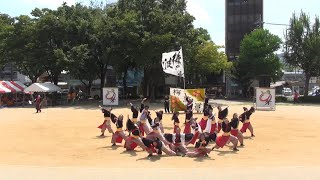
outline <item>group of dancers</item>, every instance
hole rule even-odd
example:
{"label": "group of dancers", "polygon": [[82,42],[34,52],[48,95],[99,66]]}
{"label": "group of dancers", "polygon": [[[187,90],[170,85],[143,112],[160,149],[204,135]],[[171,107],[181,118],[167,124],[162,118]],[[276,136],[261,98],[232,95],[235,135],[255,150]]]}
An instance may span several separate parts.
{"label": "group of dancers", "polygon": [[[250,122],[250,117],[256,110],[252,107],[248,109],[244,107],[244,111],[239,117],[237,113],[234,113],[231,120],[227,119],[228,111],[228,107],[222,109],[222,106],[217,106],[218,114],[217,118],[213,112],[213,107],[206,102],[205,102],[202,119],[197,123],[197,118],[193,118],[193,103],[191,98],[186,97],[187,103],[187,109],[185,113],[184,126],[183,132],[181,128],[182,126],[179,117],[179,112],[174,112],[172,117],[173,125],[173,133],[165,133],[162,123],[163,111],[156,112],[156,117],[153,119],[149,110],[149,106],[145,104],[146,98],[142,100],[140,108],[130,103],[132,114],[130,119],[129,114],[125,123],[123,115],[119,115],[118,117],[112,113],[112,108],[104,108],[100,106],[105,118],[103,123],[97,128],[100,128],[102,134],[99,136],[104,136],[106,130],[113,135],[111,140],[112,146],[124,142],[124,148],[128,151],[135,150],[138,146],[148,153],[149,157],[155,154],[161,155],[163,152],[170,156],[175,156],[177,155],[193,157],[200,157],[207,156],[212,150],[222,148],[231,142],[233,146],[233,151],[238,151],[238,142],[240,142],[240,146],[244,146],[244,141],[243,134],[249,129],[252,137],[254,136],[252,124]],[[191,151],[186,147],[189,145],[193,145],[196,147]],[[116,124],[116,132],[111,127],[111,123]],[[214,144],[213,148],[208,148],[209,143],[213,142]],[[243,123],[242,127],[239,131],[239,122]]]}

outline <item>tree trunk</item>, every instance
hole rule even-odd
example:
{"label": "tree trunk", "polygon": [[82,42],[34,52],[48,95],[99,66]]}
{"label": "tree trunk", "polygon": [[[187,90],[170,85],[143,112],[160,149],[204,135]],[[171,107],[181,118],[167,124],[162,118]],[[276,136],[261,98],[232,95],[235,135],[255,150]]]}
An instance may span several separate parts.
{"label": "tree trunk", "polygon": [[58,85],[59,79],[59,75],[53,75],[52,78],[54,84],[57,85]]}
{"label": "tree trunk", "polygon": [[92,82],[94,81],[90,80],[89,81],[87,87],[87,91],[89,96],[91,93]]}
{"label": "tree trunk", "polygon": [[147,72],[146,68],[144,68],[144,72],[143,83],[143,96],[146,97],[148,96],[148,81]]}
{"label": "tree trunk", "polygon": [[128,96],[126,96],[127,94],[127,80],[126,82],[127,76],[127,70],[125,70],[124,75],[122,81],[123,79],[123,96],[126,97]]}
{"label": "tree trunk", "polygon": [[150,101],[153,102],[155,101],[155,87],[152,82],[151,84],[150,82],[149,90],[150,88]]}
{"label": "tree trunk", "polygon": [[104,86],[105,82],[105,78],[107,71],[102,65],[100,68],[100,97],[103,97],[103,90],[102,90]]}
{"label": "tree trunk", "polygon": [[305,77],[306,76],[304,91],[304,96],[308,96],[309,84],[310,78],[311,80],[311,75],[310,75],[306,73]]}

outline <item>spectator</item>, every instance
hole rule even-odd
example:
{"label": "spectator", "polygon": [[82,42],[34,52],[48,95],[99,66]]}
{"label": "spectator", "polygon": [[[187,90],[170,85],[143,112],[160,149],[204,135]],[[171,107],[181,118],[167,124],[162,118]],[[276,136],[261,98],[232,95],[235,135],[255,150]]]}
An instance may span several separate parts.
{"label": "spectator", "polygon": [[300,96],[298,92],[295,90],[294,91],[294,104],[298,103],[299,96]]}

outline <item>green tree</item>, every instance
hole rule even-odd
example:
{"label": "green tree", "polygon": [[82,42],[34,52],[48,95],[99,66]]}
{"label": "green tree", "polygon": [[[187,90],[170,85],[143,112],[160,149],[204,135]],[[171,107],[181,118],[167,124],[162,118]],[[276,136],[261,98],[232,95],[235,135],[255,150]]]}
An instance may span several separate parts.
{"label": "green tree", "polygon": [[306,96],[308,95],[309,83],[311,77],[320,75],[319,68],[320,70],[320,24],[319,19],[317,16],[313,25],[311,24],[309,16],[303,12],[301,12],[300,16],[294,14],[290,20],[290,24],[286,38],[286,43],[285,41],[286,47],[285,58],[287,63],[295,67],[297,67],[303,70],[305,74],[306,80],[305,79],[304,95]]}
{"label": "green tree", "polygon": [[9,40],[12,33],[14,29],[13,25],[14,23],[14,18],[13,18],[6,14],[0,14],[0,69],[8,62],[10,57],[8,54],[9,50],[7,44],[7,43],[11,41]]}
{"label": "green tree", "polygon": [[221,47],[216,45],[212,42],[205,42],[199,46],[197,50],[195,59],[194,63],[194,67],[197,71],[197,74],[202,76],[202,78],[206,75],[210,73],[220,73],[222,69],[223,70],[229,70],[232,66],[232,62],[228,62],[227,58],[224,52],[219,52],[219,48]]}
{"label": "green tree", "polygon": [[281,64],[279,58],[275,53],[280,47],[281,40],[278,36],[271,34],[268,30],[262,29],[257,29],[252,32],[244,37],[243,41],[241,43],[239,60],[235,62],[234,67],[233,76],[234,74],[234,80],[240,84],[245,95],[254,79],[256,79],[260,76],[268,76],[274,81],[280,78],[282,73],[281,70]]}

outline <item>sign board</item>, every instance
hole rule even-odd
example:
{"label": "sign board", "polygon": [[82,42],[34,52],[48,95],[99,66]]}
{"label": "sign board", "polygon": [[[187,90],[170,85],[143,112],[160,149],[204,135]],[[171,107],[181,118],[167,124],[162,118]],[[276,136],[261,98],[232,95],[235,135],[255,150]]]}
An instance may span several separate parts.
{"label": "sign board", "polygon": [[186,109],[186,105],[187,103],[185,95],[186,95],[190,98],[193,99],[193,109],[196,111],[200,112],[203,110],[205,95],[205,89],[184,89],[174,88],[170,88],[170,110],[173,111],[185,111]]}
{"label": "sign board", "polygon": [[256,88],[256,102],[256,109],[259,110],[275,110],[275,89],[273,88]]}
{"label": "sign board", "polygon": [[119,92],[118,88],[114,87],[106,87],[108,88],[103,88],[103,105],[108,106],[114,106],[119,105]]}

